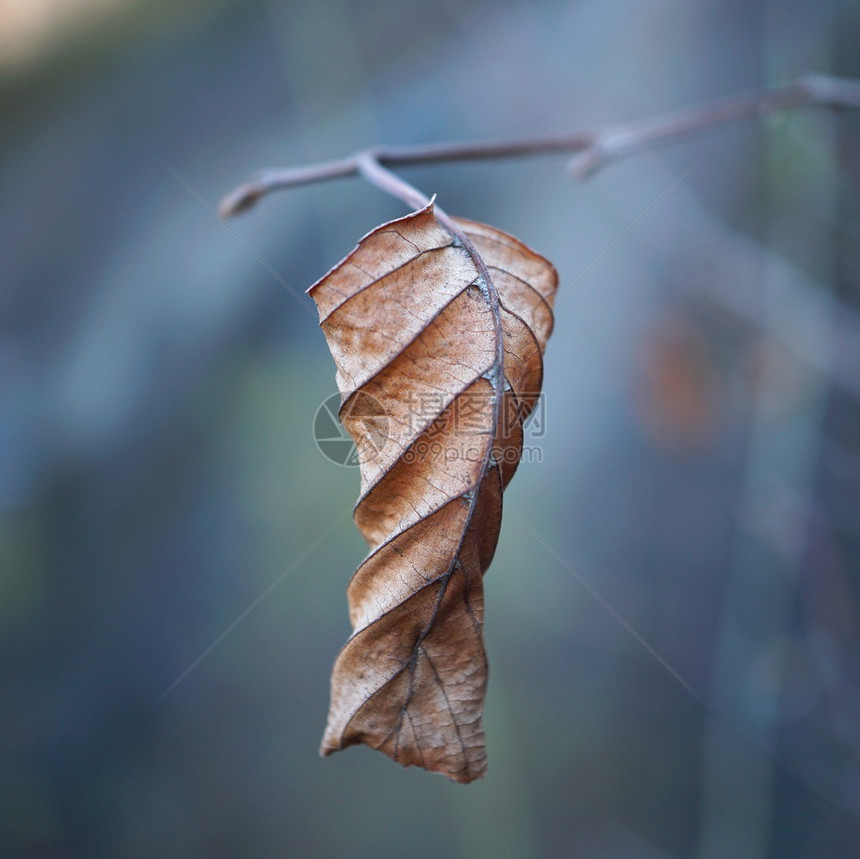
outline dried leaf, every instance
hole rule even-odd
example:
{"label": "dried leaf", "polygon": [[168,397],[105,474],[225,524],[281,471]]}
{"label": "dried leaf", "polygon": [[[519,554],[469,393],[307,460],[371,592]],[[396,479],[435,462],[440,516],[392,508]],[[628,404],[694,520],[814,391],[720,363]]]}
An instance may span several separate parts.
{"label": "dried leaf", "polygon": [[483,776],[487,767],[482,716],[487,670],[483,641],[483,575],[494,554],[501,522],[502,494],[523,453],[523,423],[536,402],[542,380],[542,354],[551,330],[557,275],[552,265],[514,238],[490,226],[455,219],[456,230],[446,228],[430,206],[375,229],[361,240],[356,249],[308,291],[317,304],[323,329],[337,368],[337,382],[343,398],[341,417],[357,445],[361,471],[361,491],[354,518],[371,550],[348,584],[348,597],[353,633],[336,660],[332,676],[330,713],[320,752],[325,755],[361,742],[380,750],[405,766],[417,765],[464,783]]}

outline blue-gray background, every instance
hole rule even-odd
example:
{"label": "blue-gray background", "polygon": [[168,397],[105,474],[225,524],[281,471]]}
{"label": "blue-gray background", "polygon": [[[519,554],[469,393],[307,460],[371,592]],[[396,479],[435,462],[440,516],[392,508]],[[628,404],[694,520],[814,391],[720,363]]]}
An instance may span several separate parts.
{"label": "blue-gray background", "polygon": [[[405,210],[355,179],[275,195],[226,227],[206,208],[256,167],[337,157],[364,145],[539,135],[630,120],[817,71],[860,77],[860,4],[846,0],[580,0],[576,2],[141,2],[65,3],[31,43],[16,35],[15,1],[0,6],[7,53],[0,67],[0,851],[7,856],[823,857],[860,855],[860,290],[860,116],[808,111],[728,128],[611,166],[583,185],[564,177],[564,157],[412,169],[403,173],[453,213],[489,222],[518,236],[557,263],[564,293],[547,356],[542,462],[524,463],[510,489],[499,552],[486,578],[490,686],[485,717],[491,767],[484,782],[460,787],[360,748],[319,760],[332,660],[349,631],[343,588],[365,549],[347,514],[358,490],[358,472],[325,461],[310,435],[315,408],[335,390],[331,358],[303,292],[373,226]],[[287,568],[290,572],[169,695],[163,693]],[[697,692],[698,700],[612,614],[617,613]]]}

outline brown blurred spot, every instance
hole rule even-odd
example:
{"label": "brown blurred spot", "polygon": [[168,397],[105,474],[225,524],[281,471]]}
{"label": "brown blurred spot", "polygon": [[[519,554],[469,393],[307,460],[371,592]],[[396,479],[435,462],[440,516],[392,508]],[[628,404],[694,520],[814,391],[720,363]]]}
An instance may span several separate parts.
{"label": "brown blurred spot", "polygon": [[674,449],[695,449],[705,446],[713,439],[716,429],[718,393],[721,387],[721,380],[703,331],[690,319],[676,315],[658,324],[645,338],[640,359],[640,376],[635,393],[635,408],[643,429],[659,444]]}

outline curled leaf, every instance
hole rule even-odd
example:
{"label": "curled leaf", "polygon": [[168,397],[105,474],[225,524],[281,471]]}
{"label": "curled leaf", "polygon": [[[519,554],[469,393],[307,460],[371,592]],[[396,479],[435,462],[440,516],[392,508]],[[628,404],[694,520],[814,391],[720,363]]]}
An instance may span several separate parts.
{"label": "curled leaf", "polygon": [[[464,783],[483,776],[487,765],[482,717],[487,671],[483,640],[483,574],[492,560],[500,530],[503,490],[512,477],[522,453],[524,424],[541,389],[544,349],[552,327],[552,305],[558,281],[554,266],[511,236],[481,223],[438,217],[430,206],[377,228],[362,239],[356,249],[310,289],[336,366],[344,425],[356,441],[361,471],[361,491],[354,518],[371,550],[348,584],[348,598],[353,632],[336,661],[332,674],[331,705],[320,753],[327,754],[360,742],[382,751],[405,766],[417,765]],[[381,441],[378,434],[382,417],[388,430]]]}

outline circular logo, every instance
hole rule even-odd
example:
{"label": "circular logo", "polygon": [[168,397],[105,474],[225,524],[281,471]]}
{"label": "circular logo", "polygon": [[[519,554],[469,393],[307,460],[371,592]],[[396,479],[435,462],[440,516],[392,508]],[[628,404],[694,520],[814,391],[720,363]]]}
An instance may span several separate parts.
{"label": "circular logo", "polygon": [[319,451],[330,461],[341,466],[354,467],[378,454],[387,442],[388,418],[381,404],[373,397],[360,391],[351,397],[342,407],[340,394],[334,394],[325,399],[316,411],[313,423],[313,436]]}

